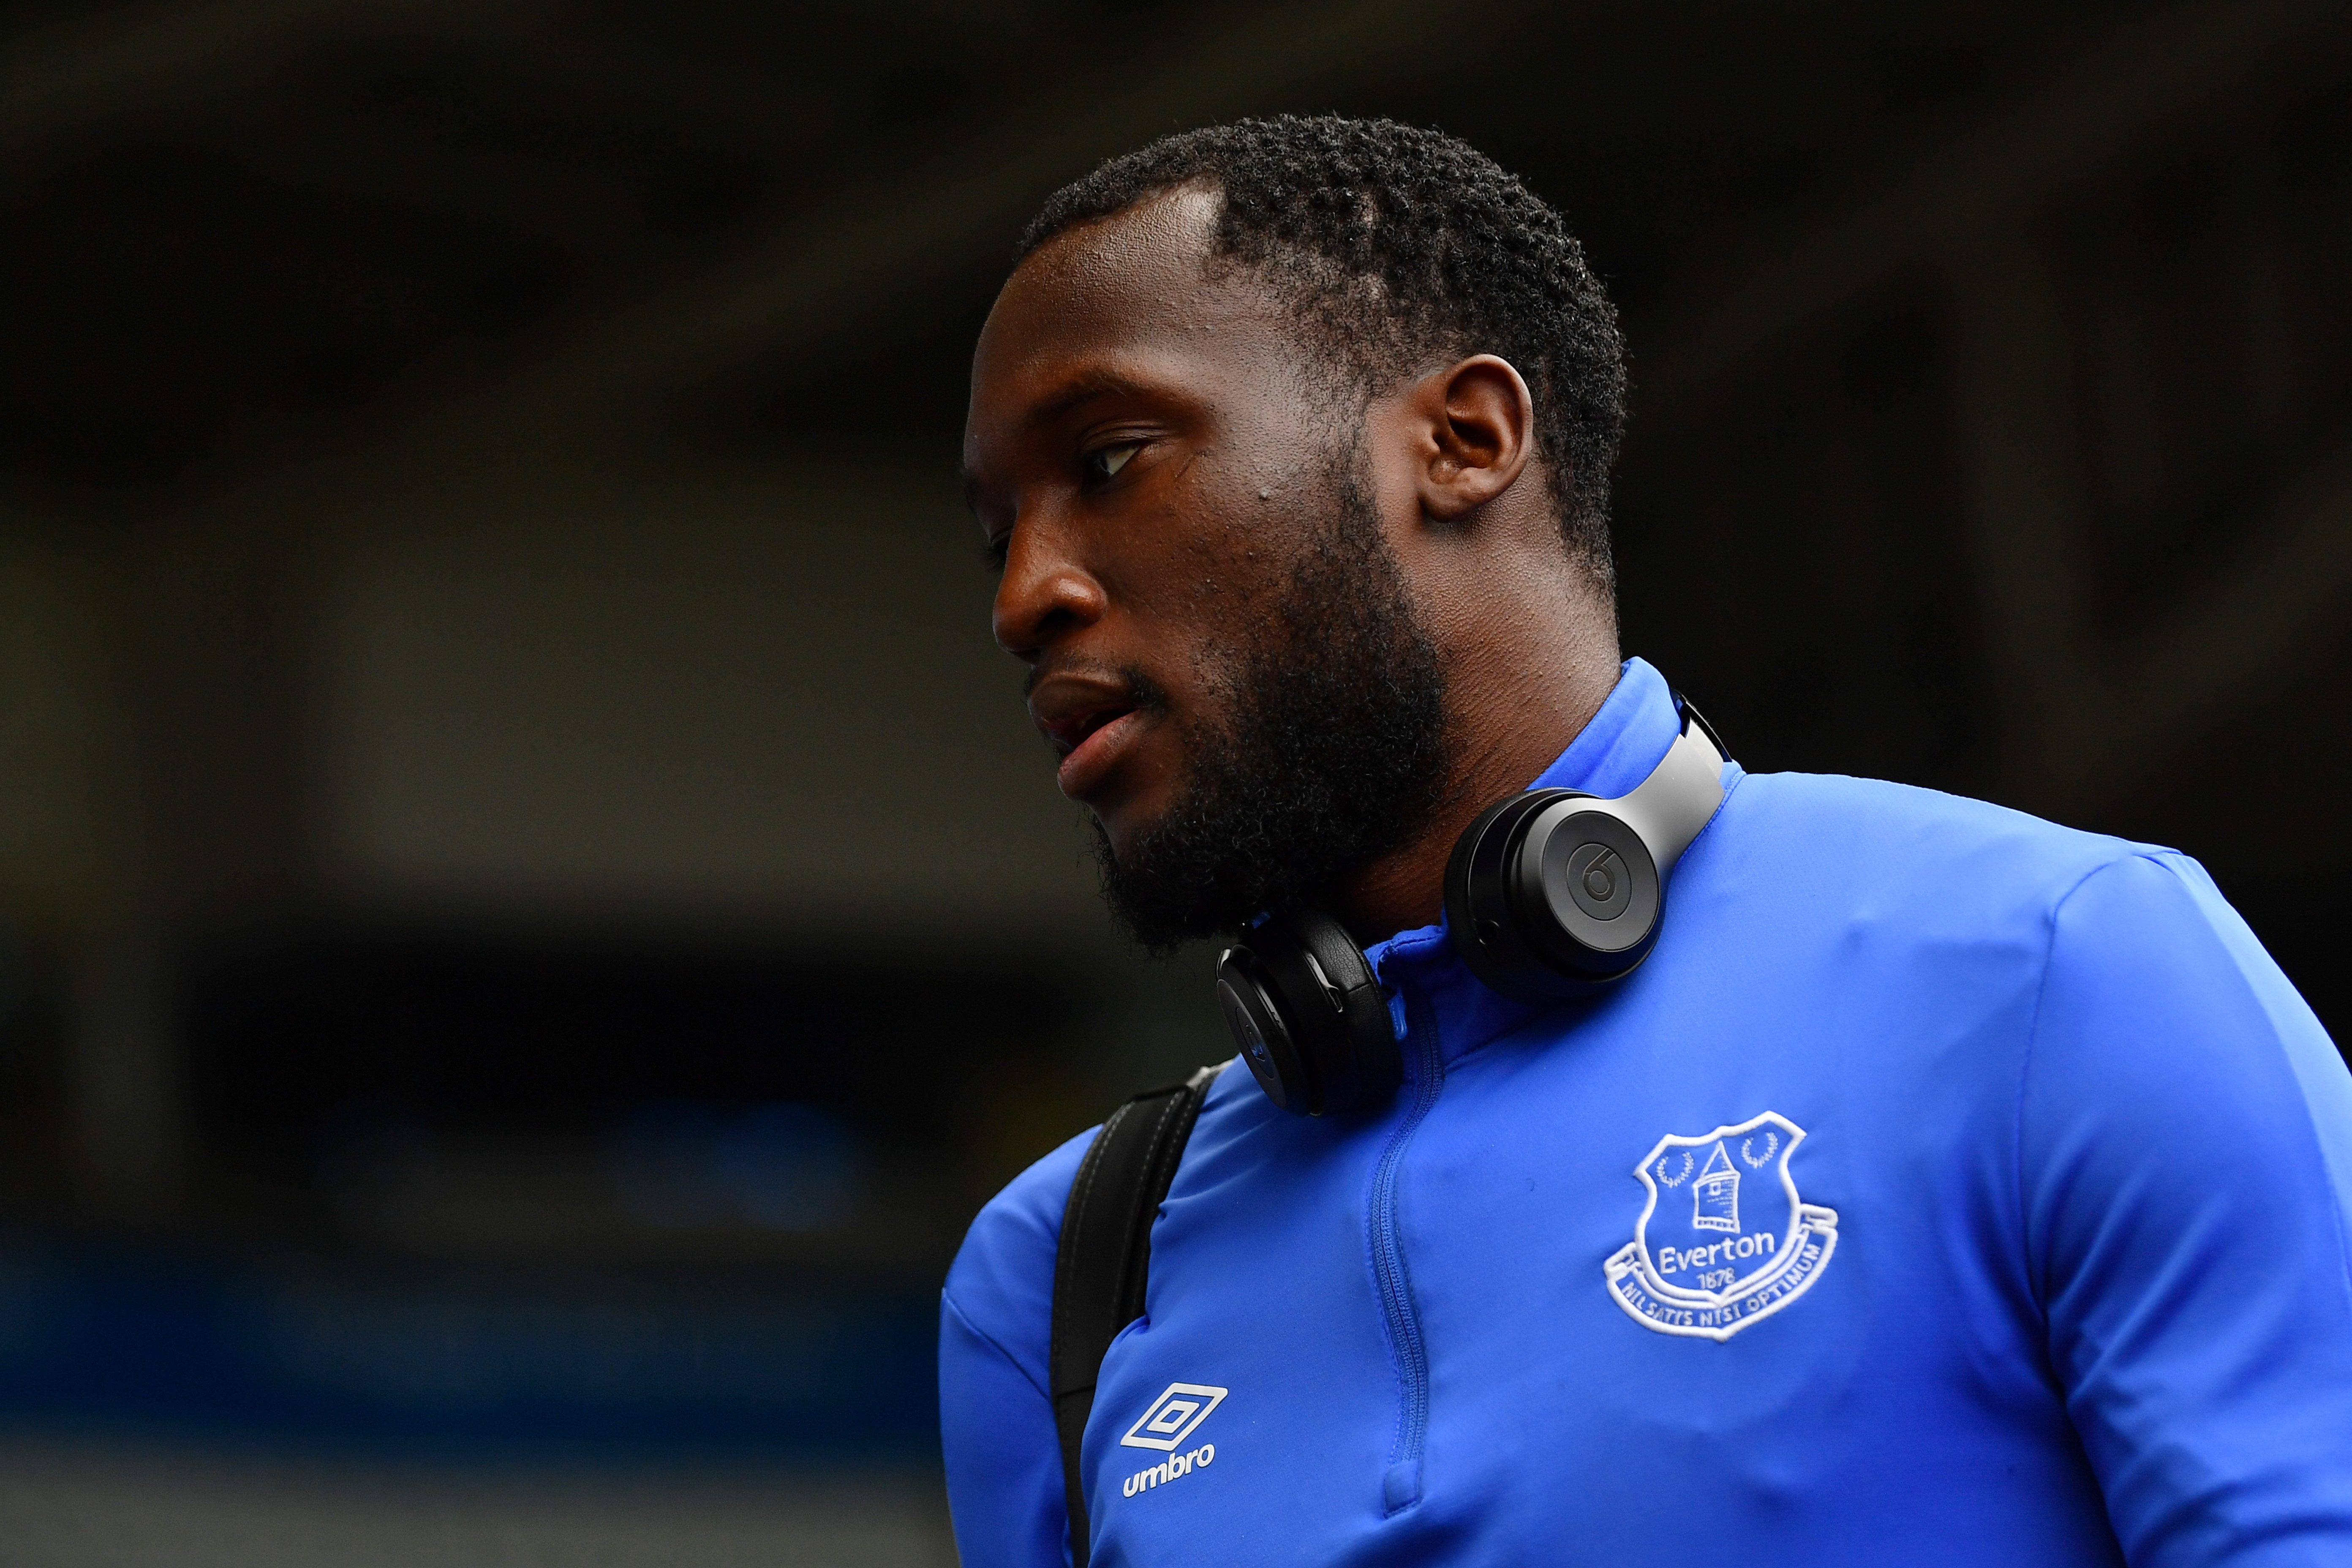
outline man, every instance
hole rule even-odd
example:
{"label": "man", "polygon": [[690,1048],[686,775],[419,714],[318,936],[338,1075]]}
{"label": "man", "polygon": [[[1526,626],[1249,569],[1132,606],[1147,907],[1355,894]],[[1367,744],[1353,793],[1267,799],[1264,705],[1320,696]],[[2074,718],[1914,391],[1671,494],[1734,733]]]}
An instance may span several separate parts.
{"label": "man", "polygon": [[[1405,1083],[1391,1101],[1354,1117],[1290,1117],[1238,1071],[1215,1081],[1152,1233],[1147,1307],[1104,1357],[1080,1463],[1092,1563],[2352,1563],[2352,1081],[2316,1021],[2193,861],[1933,793],[1846,778],[1722,773],[1723,802],[1675,865],[1661,936],[1646,964],[1598,996],[1537,1006],[1498,996],[1465,969],[1441,910],[1449,852],[1483,807],[1536,784],[1622,797],[1652,773],[1684,725],[1661,675],[1617,654],[1605,508],[1623,385],[1614,316],[1556,215],[1467,146],[1385,122],[1284,119],[1181,134],[1108,164],[1047,203],[979,340],[965,450],[973,507],[1003,565],[994,632],[1028,668],[1030,710],[1099,828],[1107,895],[1140,941],[1163,947],[1297,906],[1328,910],[1365,946],[1402,1041]],[[1057,1233],[1087,1136],[1016,1179],[978,1218],[945,1288],[940,1377],[948,1480],[966,1568],[1065,1562],[1069,1510],[1045,1374]],[[1183,1432],[1187,1463],[1136,1438],[1155,1412]]]}

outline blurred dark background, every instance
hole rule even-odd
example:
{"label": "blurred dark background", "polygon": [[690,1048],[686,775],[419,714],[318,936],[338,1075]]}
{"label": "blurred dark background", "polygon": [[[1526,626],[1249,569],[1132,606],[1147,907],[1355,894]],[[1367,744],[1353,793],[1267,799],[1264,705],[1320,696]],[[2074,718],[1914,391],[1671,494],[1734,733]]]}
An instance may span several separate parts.
{"label": "blurred dark background", "polygon": [[928,1361],[936,1283],[971,1211],[1005,1178],[1136,1088],[1224,1052],[1197,959],[1143,965],[1107,935],[1076,827],[985,626],[990,584],[954,479],[968,351],[1023,221],[1052,187],[1162,130],[1275,110],[1386,113],[1466,136],[1563,209],[1623,309],[1636,390],[1617,508],[1626,640],[1699,700],[1748,767],[1861,772],[1968,792],[2197,854],[2343,1039],[2352,548],[2352,11],[2337,4],[1686,4],[962,6],[89,0],[8,6],[0,47],[0,1526],[43,1562],[457,1561],[526,1536],[572,1562],[940,1562]]}

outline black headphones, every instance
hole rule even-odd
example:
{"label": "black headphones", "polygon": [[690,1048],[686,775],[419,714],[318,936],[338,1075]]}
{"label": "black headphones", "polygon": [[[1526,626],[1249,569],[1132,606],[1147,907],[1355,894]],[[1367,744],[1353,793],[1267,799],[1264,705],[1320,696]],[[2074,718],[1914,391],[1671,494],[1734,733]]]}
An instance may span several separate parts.
{"label": "black headphones", "polygon": [[[1662,928],[1668,873],[1722,803],[1725,751],[1703,719],[1677,696],[1684,729],[1643,784],[1613,801],[1567,789],[1531,790],[1487,807],[1457,839],[1446,873],[1443,906],[1456,950],[1477,979],[1506,996],[1538,1004],[1589,995],[1632,973],[1649,954]],[[1286,1111],[1316,1115],[1370,1110],[1388,1101],[1402,1081],[1402,1061],[1386,1000],[1363,952],[1339,922],[1314,909],[1297,908],[1271,913],[1219,956],[1215,981],[1219,1004],[1243,1056],[1265,1094]]]}

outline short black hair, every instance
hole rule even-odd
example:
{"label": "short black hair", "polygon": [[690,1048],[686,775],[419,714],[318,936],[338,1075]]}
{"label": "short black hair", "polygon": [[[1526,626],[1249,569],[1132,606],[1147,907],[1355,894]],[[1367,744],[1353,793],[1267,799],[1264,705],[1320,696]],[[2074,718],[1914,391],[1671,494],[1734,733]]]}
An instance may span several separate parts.
{"label": "short black hair", "polygon": [[1512,363],[1529,383],[1538,439],[1564,541],[1604,595],[1614,595],[1608,523],[1609,484],[1624,420],[1623,347],[1614,310],[1559,214],[1490,159],[1452,135],[1387,121],[1284,115],[1176,132],[1108,162],[1052,195],[1022,236],[1015,263],[1057,236],[1182,185],[1211,186],[1223,196],[1212,256],[1259,268],[1291,299],[1324,349],[1372,395],[1433,357],[1494,352]]}

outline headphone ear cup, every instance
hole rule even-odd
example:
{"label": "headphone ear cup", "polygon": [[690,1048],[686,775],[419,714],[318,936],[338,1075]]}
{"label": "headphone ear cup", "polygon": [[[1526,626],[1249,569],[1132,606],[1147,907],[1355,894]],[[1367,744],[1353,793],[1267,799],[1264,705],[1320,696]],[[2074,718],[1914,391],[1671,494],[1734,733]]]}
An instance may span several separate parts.
{"label": "headphone ear cup", "polygon": [[1445,891],[1446,918],[1458,952],[1475,975],[1492,989],[1522,1001],[1538,1004],[1588,995],[1636,969],[1654,947],[1663,914],[1664,885],[1649,850],[1634,829],[1606,803],[1575,791],[1543,790],[1515,796],[1488,808],[1461,835],[1449,863]]}
{"label": "headphone ear cup", "polygon": [[1554,999],[1567,994],[1531,948],[1507,895],[1506,872],[1529,818],[1551,801],[1573,797],[1573,791],[1540,790],[1508,797],[1487,807],[1458,837],[1448,864],[1443,900],[1447,926],[1458,954],[1481,982],[1501,994],[1529,1002]]}
{"label": "headphone ear cup", "polygon": [[1316,910],[1300,908],[1286,911],[1270,922],[1293,944],[1294,964],[1286,971],[1322,1009],[1303,1005],[1302,1010],[1315,1013],[1318,1026],[1307,1032],[1321,1091],[1316,1113],[1345,1115],[1379,1109],[1393,1097],[1402,1079],[1402,1058],[1386,999],[1360,947],[1339,921]]}
{"label": "headphone ear cup", "polygon": [[1386,1004],[1364,953],[1338,921],[1312,910],[1293,910],[1267,920],[1219,958],[1217,984],[1220,1004],[1244,1058],[1271,1100],[1294,1114],[1342,1114],[1375,1109],[1391,1098],[1402,1079],[1402,1062]]}
{"label": "headphone ear cup", "polygon": [[1295,1039],[1292,1024],[1279,990],[1252,946],[1238,943],[1222,952],[1217,963],[1215,988],[1220,1008],[1244,1060],[1267,1097],[1279,1108],[1299,1114],[1309,1113],[1318,1099],[1317,1087]]}

